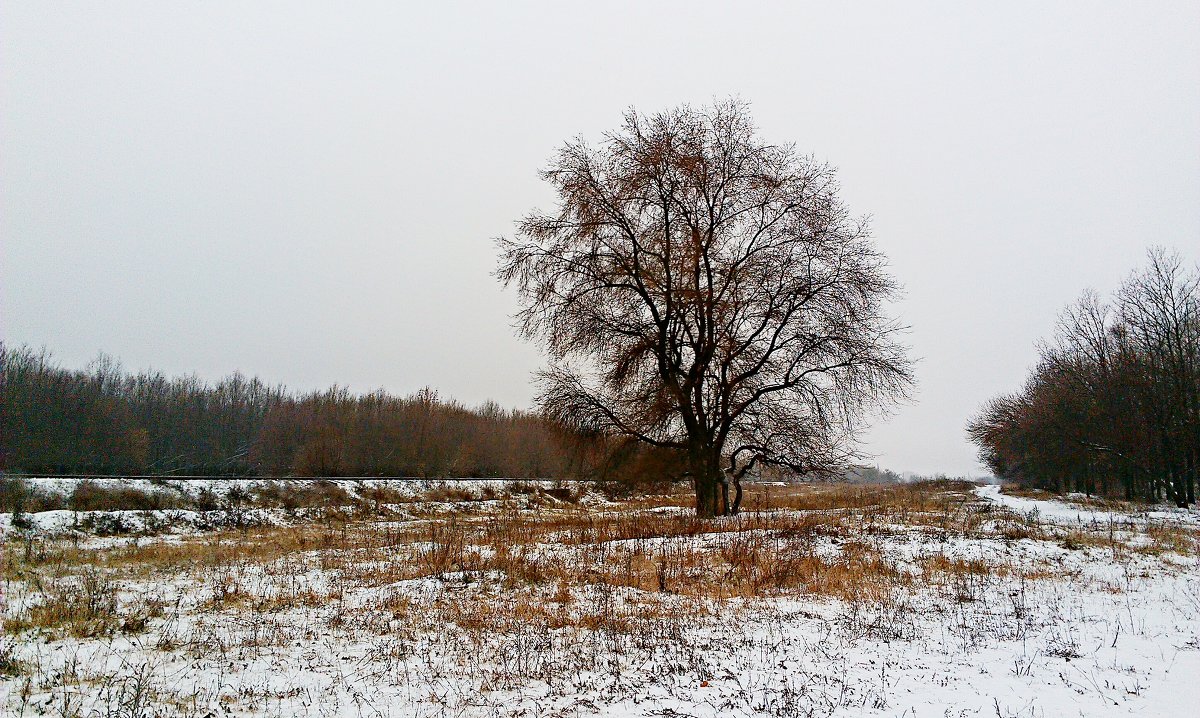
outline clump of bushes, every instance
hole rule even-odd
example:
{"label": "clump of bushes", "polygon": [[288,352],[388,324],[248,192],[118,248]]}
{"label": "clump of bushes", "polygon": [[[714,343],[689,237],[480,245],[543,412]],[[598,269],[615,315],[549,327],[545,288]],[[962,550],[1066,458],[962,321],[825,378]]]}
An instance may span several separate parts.
{"label": "clump of bushes", "polygon": [[165,493],[143,491],[137,488],[122,486],[103,486],[91,481],[82,481],[76,485],[68,500],[69,507],[76,511],[156,510],[180,507],[181,502],[177,498]]}
{"label": "clump of bushes", "polygon": [[0,512],[12,513],[16,516],[26,513],[32,513],[66,508],[66,501],[63,496],[34,486],[24,478],[16,477],[0,476]]}

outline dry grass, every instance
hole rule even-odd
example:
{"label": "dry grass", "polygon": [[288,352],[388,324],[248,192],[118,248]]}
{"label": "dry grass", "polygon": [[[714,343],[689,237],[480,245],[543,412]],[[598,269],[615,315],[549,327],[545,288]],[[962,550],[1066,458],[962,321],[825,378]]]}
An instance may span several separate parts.
{"label": "dry grass", "polygon": [[[224,530],[176,541],[135,541],[96,551],[66,544],[28,545],[5,555],[6,579],[44,585],[41,601],[8,625],[12,633],[37,628],[65,630],[77,636],[136,630],[140,620],[117,611],[112,581],[150,581],[167,576],[202,585],[199,611],[271,613],[332,604],[350,593],[431,578],[475,595],[491,586],[499,593],[484,602],[449,601],[422,609],[464,627],[502,631],[519,617],[551,626],[614,626],[688,603],[687,612],[706,614],[718,610],[713,602],[797,594],[870,604],[912,588],[913,576],[887,557],[869,537],[904,530],[970,533],[984,520],[965,484],[943,483],[891,487],[830,485],[751,488],[743,515],[712,521],[699,521],[684,508],[691,498],[684,492],[594,508],[575,503],[579,497],[529,486],[526,497],[549,496],[554,508],[502,500],[483,505],[458,503],[452,512],[429,510],[427,519],[382,521],[375,516],[328,509],[315,520],[290,526]],[[595,591],[632,590],[616,607],[598,614],[575,598]],[[439,502],[464,499],[452,485],[433,489]],[[320,586],[296,579],[316,573]]]}
{"label": "dry grass", "polygon": [[[632,614],[666,610],[663,597],[689,600],[691,612],[712,613],[712,602],[798,594],[871,605],[927,584],[965,585],[969,577],[1006,576],[1009,566],[935,556],[920,563],[922,581],[882,552],[874,538],[908,530],[941,536],[977,537],[986,529],[1005,538],[1046,537],[1036,523],[978,505],[963,484],[943,483],[891,487],[807,486],[751,490],[742,516],[704,522],[677,508],[690,499],[684,494],[593,508],[565,503],[541,511],[509,502],[463,506],[419,520],[366,520],[361,516],[330,509],[315,521],[290,526],[218,531],[177,541],[135,541],[96,551],[60,542],[11,546],[5,557],[5,579],[42,586],[42,601],[6,625],[11,632],[51,627],[83,636],[138,629],[137,611],[116,611],[114,581],[145,581],[171,576],[203,585],[201,610],[271,613],[332,604],[352,592],[431,578],[473,594],[492,586],[499,592],[485,602],[452,601],[424,608],[459,626],[502,631],[518,616],[539,618],[549,626],[616,625],[582,609],[574,597],[595,589],[632,589],[635,593],[621,605]],[[1185,530],[1156,525],[1145,548],[1195,553],[1196,537]],[[1065,548],[1112,547],[1120,542],[1109,533],[1077,529],[1059,537]],[[322,578],[319,587],[296,579],[314,573]]]}
{"label": "dry grass", "polygon": [[42,599],[31,606],[22,616],[6,617],[4,626],[7,632],[19,634],[26,631],[39,629],[54,635],[69,635],[78,638],[93,638],[113,635],[117,633],[134,634],[145,632],[151,620],[163,616],[163,603],[151,597],[142,596],[127,600],[120,600],[118,587],[105,572],[89,567],[80,574],[43,582],[41,586]]}
{"label": "dry grass", "polygon": [[[434,486],[429,504],[407,504],[401,512],[381,493],[377,505],[355,506],[317,505],[290,525],[221,529],[193,536],[110,540],[98,548],[67,539],[9,541],[2,562],[10,608],[4,624],[8,640],[138,636],[143,643],[199,661],[218,656],[251,656],[333,634],[375,646],[370,660],[386,668],[427,657],[431,671],[437,656],[452,656],[455,670],[473,671],[481,686],[501,687],[523,679],[566,680],[569,670],[610,670],[613,656],[655,655],[666,647],[685,652],[689,630],[702,622],[738,623],[771,615],[782,596],[830,604],[840,611],[836,624],[845,634],[890,640],[912,638],[911,602],[919,593],[938,597],[939,605],[963,607],[1009,595],[1014,605],[989,611],[1010,616],[1013,635],[1021,628],[1025,583],[1074,578],[1060,565],[1016,564],[994,554],[957,555],[945,546],[1028,539],[1050,541],[1068,549],[1103,548],[1122,560],[1171,552],[1195,556],[1199,545],[1194,531],[1158,521],[1135,533],[1129,526],[1054,527],[977,500],[966,483],[941,482],[899,486],[822,485],[750,488],[742,515],[701,522],[690,514],[691,497],[685,492],[613,503],[581,502],[573,491],[529,485],[504,493],[459,495],[453,486]],[[30,672],[14,658],[0,644],[0,671]],[[905,556],[895,549],[911,541],[931,552]],[[962,636],[979,632],[962,613]]]}
{"label": "dry grass", "polygon": [[1200,556],[1200,531],[1177,524],[1165,522],[1149,522],[1145,528],[1145,535],[1149,541],[1144,545],[1138,546],[1133,550],[1148,554],[1155,555],[1171,552],[1184,556]]}
{"label": "dry grass", "polygon": [[[485,511],[456,511],[422,520],[368,521],[333,508],[317,520],[286,527],[262,527],[218,531],[177,541],[133,541],[94,551],[68,542],[33,540],[10,544],[3,559],[6,582],[22,584],[36,595],[26,610],[6,619],[8,633],[42,630],[85,637],[140,631],[162,608],[121,604],[118,583],[150,581],[171,577],[203,586],[199,610],[268,613],[328,605],[348,592],[420,579],[489,580],[519,598],[524,611],[554,610],[550,624],[600,625],[603,621],[571,608],[573,594],[590,587],[625,588],[704,600],[762,596],[794,591],[849,598],[871,594],[874,583],[898,581],[898,576],[868,545],[847,544],[835,558],[819,558],[811,550],[817,536],[845,536],[851,530],[836,513],[750,512],[733,519],[707,523],[671,509],[676,497],[595,511],[566,501],[574,496],[551,497],[561,508],[537,511],[505,501]],[[479,607],[480,615],[448,617],[462,625],[479,625],[490,611]],[[320,588],[295,579],[316,570],[324,580]],[[835,505],[828,491],[808,492],[825,506]],[[442,501],[464,498],[441,488],[436,497]],[[452,602],[443,609],[461,615],[461,606]],[[798,494],[781,503],[798,504]],[[865,503],[856,491],[851,503]],[[537,496],[543,489],[530,488],[528,495]]]}

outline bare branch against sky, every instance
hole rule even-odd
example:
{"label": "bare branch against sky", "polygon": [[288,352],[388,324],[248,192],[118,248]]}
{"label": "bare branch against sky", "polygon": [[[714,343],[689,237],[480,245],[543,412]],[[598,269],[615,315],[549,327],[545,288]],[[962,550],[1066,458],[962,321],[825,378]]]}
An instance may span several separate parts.
{"label": "bare branch against sky", "polygon": [[1051,333],[1059,311],[1088,287],[1111,293],[1153,244],[1179,249],[1194,261],[1200,247],[1200,3],[1178,3],[761,3],[205,3],[121,2],[56,4],[11,0],[0,5],[0,219],[3,341],[47,346],[63,364],[81,366],[104,350],[131,366],[216,377],[235,369],[304,389],[338,383],[404,393],[428,384],[464,401],[529,406],[531,373],[543,359],[511,330],[517,297],[488,276],[496,261],[492,241],[532,206],[550,207],[553,197],[536,174],[566,137],[597,138],[632,106],[646,112],[736,95],[749,103],[763,134],[839,168],[841,195],[851,210],[872,215],[873,234],[907,296],[897,307],[919,361],[913,403],[870,432],[868,447],[886,467],[921,471],[980,472],[962,424],[988,396],[1015,389],[1036,357],[1035,340]]}

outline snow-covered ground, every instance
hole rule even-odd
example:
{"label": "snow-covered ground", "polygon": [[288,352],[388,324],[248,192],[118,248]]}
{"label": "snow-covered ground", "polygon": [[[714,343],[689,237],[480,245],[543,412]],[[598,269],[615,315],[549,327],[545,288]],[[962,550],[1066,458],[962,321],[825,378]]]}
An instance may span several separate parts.
{"label": "snow-covered ground", "polygon": [[[566,506],[487,501],[336,523],[315,516],[232,531],[203,530],[103,539],[82,537],[61,517],[33,517],[33,529],[10,533],[5,546],[6,631],[1,651],[5,715],[364,716],[1191,716],[1197,707],[1193,683],[1200,672],[1200,513],[1183,511],[1109,511],[1001,494],[996,486],[955,492],[934,511],[910,496],[877,506],[806,508],[780,500],[771,511],[696,525],[672,501]],[[87,615],[63,621],[44,606]]]}
{"label": "snow-covered ground", "polygon": [[[53,497],[63,506],[81,485],[87,484],[102,492],[135,491],[171,508],[157,509],[83,510],[55,509],[23,514],[21,520],[35,535],[84,537],[94,535],[168,534],[187,535],[221,528],[255,526],[281,526],[310,520],[344,495],[343,505],[372,504],[377,500],[373,491],[382,491],[392,513],[403,516],[411,513],[409,503],[419,503],[423,512],[450,501],[489,501],[497,497],[566,490],[577,494],[585,503],[596,498],[589,483],[540,479],[257,479],[88,478],[24,478],[29,490]],[[321,495],[319,507],[302,504],[288,508],[281,507],[287,496]],[[0,512],[0,532],[12,529],[13,515]],[[237,503],[230,502],[231,491],[241,495]],[[213,507],[203,508],[206,493]],[[92,541],[88,545],[95,546],[112,542]],[[332,490],[341,493],[337,495],[319,494]]]}
{"label": "snow-covered ground", "polygon": [[1131,511],[1127,508],[1100,510],[1073,502],[1033,499],[1002,493],[1000,485],[988,485],[975,489],[978,495],[1018,513],[1060,525],[1088,525],[1135,522],[1143,525],[1149,521],[1181,522],[1185,524],[1195,524],[1198,515],[1196,511],[1162,506]]}
{"label": "snow-covered ground", "polygon": [[416,498],[428,492],[443,489],[458,488],[479,494],[490,491],[504,491],[517,484],[547,488],[555,486],[574,486],[580,482],[540,479],[431,479],[311,478],[279,479],[248,478],[244,479],[220,478],[205,479],[187,478],[53,478],[31,477],[24,480],[33,490],[66,497],[85,483],[107,490],[130,489],[165,498],[180,498],[194,501],[203,492],[213,492],[221,496],[233,488],[250,495],[264,487],[301,491],[320,485],[336,487],[352,497],[358,497],[372,489],[381,488],[407,498]]}

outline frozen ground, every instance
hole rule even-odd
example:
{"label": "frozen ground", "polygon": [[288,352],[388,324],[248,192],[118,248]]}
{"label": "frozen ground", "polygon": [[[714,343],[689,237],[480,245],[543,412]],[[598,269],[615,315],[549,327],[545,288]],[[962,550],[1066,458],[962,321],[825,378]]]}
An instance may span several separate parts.
{"label": "frozen ground", "polygon": [[798,490],[775,486],[751,497],[751,513],[699,524],[686,516],[686,497],[573,504],[526,494],[476,501],[402,504],[349,516],[343,511],[288,514],[233,530],[157,526],[154,534],[95,538],[62,517],[33,517],[30,529],[8,531],[5,560],[4,708],[16,716],[862,716],[1194,716],[1194,680],[1200,673],[1200,514],[1183,511],[1106,510],[1000,494],[997,488],[932,485],[923,487]]}
{"label": "frozen ground", "polygon": [[539,486],[571,484],[576,482],[532,479],[381,479],[359,478],[235,479],[221,478],[217,479],[141,478],[106,478],[75,479],[33,477],[26,480],[37,489],[68,496],[79,484],[86,482],[105,488],[130,488],[152,493],[193,497],[205,490],[224,492],[233,486],[248,492],[265,485],[299,488],[318,483],[335,485],[355,496],[368,488],[383,487],[413,497],[431,489],[455,486],[463,486],[475,491],[481,491],[487,488],[503,489],[516,482]]}
{"label": "frozen ground", "polygon": [[[30,490],[54,499],[60,506],[69,504],[71,495],[83,485],[93,486],[100,492],[114,492],[110,501],[122,501],[118,492],[131,491],[142,495],[144,504],[171,507],[159,509],[81,510],[57,509],[25,513],[21,519],[35,535],[84,537],[138,534],[186,535],[223,528],[255,526],[282,526],[302,522],[324,515],[330,506],[386,503],[393,518],[407,516],[416,503],[424,511],[450,501],[489,501],[505,495],[529,496],[540,492],[544,497],[569,491],[586,503],[598,497],[589,491],[590,484],[568,481],[525,479],[306,479],[39,478],[24,479]],[[12,514],[0,513],[0,531],[12,528]],[[130,505],[130,497],[123,497],[123,505]],[[91,541],[89,545],[106,543]]]}

